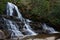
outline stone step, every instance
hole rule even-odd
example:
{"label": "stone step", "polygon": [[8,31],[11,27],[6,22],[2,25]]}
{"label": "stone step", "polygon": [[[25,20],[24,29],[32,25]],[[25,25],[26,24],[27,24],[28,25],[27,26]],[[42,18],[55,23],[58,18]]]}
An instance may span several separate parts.
{"label": "stone step", "polygon": [[12,16],[2,15],[2,17],[8,19],[18,21],[20,21],[18,17],[14,16]]}

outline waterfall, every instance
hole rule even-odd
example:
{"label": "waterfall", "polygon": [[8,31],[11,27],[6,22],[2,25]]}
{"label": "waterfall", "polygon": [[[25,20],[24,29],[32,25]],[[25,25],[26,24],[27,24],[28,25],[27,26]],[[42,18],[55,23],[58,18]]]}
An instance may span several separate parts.
{"label": "waterfall", "polygon": [[5,23],[6,21],[7,28],[10,33],[12,37],[15,36],[22,36],[24,35],[20,32],[22,31],[19,31],[19,26],[14,22],[10,20],[4,18]]}
{"label": "waterfall", "polygon": [[43,30],[47,33],[51,34],[60,33],[57,31],[53,28],[49,26],[44,23],[42,24]]}
{"label": "waterfall", "polygon": [[[9,2],[7,4],[7,15],[12,16],[13,16],[13,12],[14,10],[12,9],[15,9],[17,13],[18,16],[16,17],[19,18],[21,21],[22,22],[24,23],[23,29],[27,35],[37,35],[37,33],[35,33],[32,29],[29,24],[29,22],[32,22],[27,19],[23,18],[20,12],[19,11],[17,6]],[[10,22],[9,20],[10,24],[12,24],[11,27],[13,25],[11,20]],[[15,28],[17,27],[13,27]],[[18,29],[14,29],[16,30]]]}

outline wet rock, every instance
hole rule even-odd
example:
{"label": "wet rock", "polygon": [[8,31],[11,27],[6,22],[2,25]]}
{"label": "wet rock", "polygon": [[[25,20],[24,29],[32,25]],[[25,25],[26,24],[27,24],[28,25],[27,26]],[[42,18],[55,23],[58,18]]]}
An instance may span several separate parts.
{"label": "wet rock", "polygon": [[36,29],[41,29],[41,25],[40,22],[31,22],[30,24],[33,29],[38,30]]}
{"label": "wet rock", "polygon": [[0,39],[4,39],[5,37],[5,35],[3,31],[1,29],[0,32]]}
{"label": "wet rock", "polygon": [[1,16],[7,19],[13,20],[17,21],[15,20],[20,21],[19,18],[15,17],[17,16],[11,16],[3,15]]}

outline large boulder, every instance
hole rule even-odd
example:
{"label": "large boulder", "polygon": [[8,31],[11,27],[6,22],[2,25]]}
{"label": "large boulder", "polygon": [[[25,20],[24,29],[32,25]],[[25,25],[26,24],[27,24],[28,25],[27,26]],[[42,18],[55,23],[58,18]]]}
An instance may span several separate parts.
{"label": "large boulder", "polygon": [[0,31],[0,39],[5,39],[5,35],[3,31],[1,29]]}

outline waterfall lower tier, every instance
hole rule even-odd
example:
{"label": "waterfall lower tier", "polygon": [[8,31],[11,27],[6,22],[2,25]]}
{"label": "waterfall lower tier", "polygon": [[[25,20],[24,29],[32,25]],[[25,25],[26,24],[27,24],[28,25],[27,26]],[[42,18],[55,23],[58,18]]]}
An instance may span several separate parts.
{"label": "waterfall lower tier", "polygon": [[38,34],[34,32],[30,26],[30,25],[25,24],[23,29],[27,35],[36,35]]}
{"label": "waterfall lower tier", "polygon": [[23,36],[23,35],[19,30],[19,26],[14,22],[10,20],[4,18],[5,23],[6,21],[7,29],[11,35],[12,36]]}
{"label": "waterfall lower tier", "polygon": [[50,27],[44,23],[42,25],[43,30],[47,33],[50,34],[60,33],[60,32],[56,31],[54,28]]}

